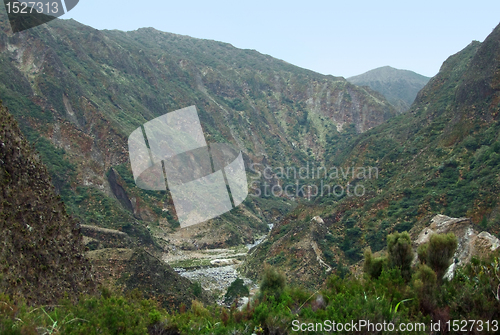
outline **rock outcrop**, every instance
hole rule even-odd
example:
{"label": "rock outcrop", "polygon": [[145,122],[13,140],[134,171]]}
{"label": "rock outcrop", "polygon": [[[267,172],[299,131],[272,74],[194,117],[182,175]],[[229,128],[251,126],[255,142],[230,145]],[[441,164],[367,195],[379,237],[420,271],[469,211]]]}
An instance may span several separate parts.
{"label": "rock outcrop", "polygon": [[[471,221],[469,218],[453,218],[439,214],[432,218],[430,225],[422,230],[414,242],[416,247],[428,242],[430,238],[433,234],[441,234],[454,233],[458,241],[457,249],[453,257],[454,260],[445,273],[445,278],[451,279],[453,277],[455,268],[458,266],[468,263],[473,256],[478,257],[483,257],[494,251],[500,247],[500,240],[487,232],[479,232],[475,230]],[[415,262],[418,260],[415,257]]]}
{"label": "rock outcrop", "polygon": [[326,247],[324,239],[326,235],[330,235],[330,231],[324,221],[320,216],[315,216],[308,220],[308,224],[296,225],[290,224],[293,222],[288,218],[279,222],[274,226],[266,240],[265,240],[254,249],[252,249],[240,268],[242,273],[253,279],[258,279],[262,271],[262,264],[265,262],[281,269],[286,269],[286,274],[288,282],[305,286],[309,288],[318,288],[333,270],[333,265],[338,259],[336,254]]}

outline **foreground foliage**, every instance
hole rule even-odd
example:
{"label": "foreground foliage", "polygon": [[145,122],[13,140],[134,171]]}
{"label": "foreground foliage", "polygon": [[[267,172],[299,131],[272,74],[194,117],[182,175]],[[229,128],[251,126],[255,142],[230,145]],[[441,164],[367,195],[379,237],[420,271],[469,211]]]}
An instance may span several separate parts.
{"label": "foreground foliage", "polygon": [[[423,264],[414,271],[410,282],[406,282],[400,268],[384,266],[376,279],[367,275],[362,280],[350,277],[342,279],[335,275],[331,276],[320,291],[311,292],[296,286],[287,286],[283,274],[271,268],[265,270],[260,295],[241,309],[236,308],[236,303],[230,309],[217,305],[205,306],[195,300],[189,309],[182,305],[178,311],[168,313],[153,300],[143,300],[137,291],[124,296],[103,290],[99,297],[83,297],[76,306],[65,300],[56,306],[29,307],[21,300],[14,300],[4,295],[0,295],[0,333],[5,334],[222,334],[283,334],[294,333],[293,320],[312,325],[330,320],[340,323],[362,320],[368,320],[373,323],[394,323],[396,330],[400,323],[424,323],[427,329],[420,334],[428,334],[431,321],[445,323],[451,320],[467,320],[472,319],[492,322],[500,319],[500,262],[498,253],[486,260],[473,259],[470,264],[457,270],[454,279],[439,284],[434,271],[428,266]],[[489,332],[484,329],[480,334],[496,334],[492,327]],[[358,334],[373,334],[365,329]],[[382,331],[377,333],[399,333]]]}

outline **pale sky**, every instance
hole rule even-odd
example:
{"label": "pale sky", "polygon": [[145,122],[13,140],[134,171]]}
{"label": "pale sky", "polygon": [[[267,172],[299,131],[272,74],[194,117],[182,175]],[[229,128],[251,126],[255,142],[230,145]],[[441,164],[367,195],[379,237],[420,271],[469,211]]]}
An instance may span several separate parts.
{"label": "pale sky", "polygon": [[79,4],[62,18],[71,18],[98,29],[116,29],[128,31],[144,27],[152,27],[162,31],[225,42],[239,48],[255,50],[320,73],[348,77],[379,67],[387,65],[397,68],[411,70],[427,76],[435,75],[446,58],[464,48],[473,40],[483,41],[500,21],[500,0],[481,1],[438,1],[347,1],[307,0],[303,1],[261,0],[246,1],[200,0],[166,1],[152,0],[148,1],[112,0],[80,0]]}

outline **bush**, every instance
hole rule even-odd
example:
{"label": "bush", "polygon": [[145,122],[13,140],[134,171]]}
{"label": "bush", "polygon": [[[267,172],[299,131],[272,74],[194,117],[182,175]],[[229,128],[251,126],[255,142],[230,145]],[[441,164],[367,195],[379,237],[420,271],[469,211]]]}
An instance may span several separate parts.
{"label": "bush", "polygon": [[202,294],[203,290],[201,284],[198,282],[193,282],[191,286],[192,291],[194,296],[198,298],[200,298]]}
{"label": "bush", "polygon": [[417,250],[417,252],[418,258],[421,264],[425,264],[427,263],[428,255],[428,250],[429,244],[427,243],[420,245]]}
{"label": "bush", "polygon": [[435,272],[428,266],[424,264],[420,264],[414,276],[413,286],[419,297],[420,301],[420,306],[426,313],[430,313],[435,310],[436,302],[436,289],[437,277]]}
{"label": "bush", "polygon": [[406,232],[401,233],[395,233],[387,236],[388,258],[389,266],[399,268],[401,271],[403,277],[407,282],[411,277],[411,264],[414,257],[414,253],[412,248],[410,235]]}
{"label": "bush", "polygon": [[58,306],[49,306],[29,307],[22,299],[14,303],[6,296],[0,294],[0,334],[146,334],[148,327],[160,321],[167,312],[158,309],[153,301],[141,299],[135,291],[126,296],[118,296],[107,290],[103,290],[101,297],[88,296],[82,297],[76,305],[69,301],[60,300]]}
{"label": "bush", "polygon": [[430,237],[429,244],[427,248],[426,255],[426,264],[435,271],[435,272],[440,280],[451,263],[452,256],[453,256],[457,247],[458,242],[456,236],[452,233],[445,234],[435,234]]}
{"label": "bush", "polygon": [[365,261],[363,269],[366,274],[367,274],[372,278],[377,279],[380,275],[387,261],[388,260],[384,257],[373,258],[372,254],[371,249],[368,248],[364,253],[365,259]]}
{"label": "bush", "polygon": [[285,275],[274,268],[270,266],[266,265],[264,268],[263,278],[260,287],[260,292],[261,298],[265,296],[274,296],[275,300],[279,301],[284,289],[286,285],[286,279]]}

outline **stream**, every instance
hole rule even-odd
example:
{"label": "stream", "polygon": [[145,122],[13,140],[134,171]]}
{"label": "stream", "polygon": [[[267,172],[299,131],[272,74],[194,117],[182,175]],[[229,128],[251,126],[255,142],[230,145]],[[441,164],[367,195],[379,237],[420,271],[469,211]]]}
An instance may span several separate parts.
{"label": "stream", "polygon": [[250,297],[257,291],[258,287],[257,283],[252,280],[241,275],[237,270],[240,264],[244,259],[250,250],[264,241],[267,237],[267,235],[257,238],[253,244],[247,244],[244,249],[242,245],[237,249],[211,249],[191,251],[182,250],[178,250],[174,253],[165,254],[163,260],[173,266],[174,270],[182,276],[187,278],[194,282],[200,283],[203,288],[220,297],[218,303],[222,304],[223,296],[232,282],[238,278],[243,279],[245,285],[250,289]]}

